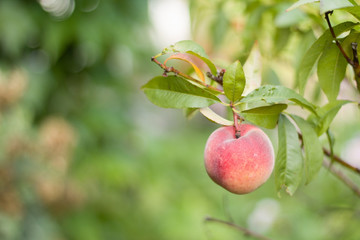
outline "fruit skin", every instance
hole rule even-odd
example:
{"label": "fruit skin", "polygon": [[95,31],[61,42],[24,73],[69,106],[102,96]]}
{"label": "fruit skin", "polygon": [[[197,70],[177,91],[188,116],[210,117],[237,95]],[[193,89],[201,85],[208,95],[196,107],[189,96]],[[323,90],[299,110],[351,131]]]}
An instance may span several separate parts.
{"label": "fruit skin", "polygon": [[274,167],[274,152],[272,144],[267,135],[258,127],[248,124],[241,124],[239,127],[240,135],[239,139],[235,137],[235,127],[222,127],[216,130],[211,134],[206,143],[204,157],[206,170],[211,179],[216,183],[231,192],[237,194],[244,194],[252,192],[263,184],[270,176]]}

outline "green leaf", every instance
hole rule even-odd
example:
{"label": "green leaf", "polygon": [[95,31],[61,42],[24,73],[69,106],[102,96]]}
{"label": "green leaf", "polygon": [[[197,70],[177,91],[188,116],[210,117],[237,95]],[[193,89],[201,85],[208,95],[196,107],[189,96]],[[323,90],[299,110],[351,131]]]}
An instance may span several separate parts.
{"label": "green leaf", "polygon": [[241,63],[245,63],[254,45],[259,43],[256,43],[258,38],[259,38],[260,32],[258,31],[254,31],[254,29],[259,29],[263,27],[263,17],[266,12],[272,8],[270,5],[256,4],[249,4],[246,11],[245,12],[249,16],[247,20],[247,22],[244,29],[243,28],[241,39],[242,37],[242,49],[237,58],[238,59],[239,59]]}
{"label": "green leaf", "polygon": [[184,114],[187,119],[190,119],[194,117],[197,112],[198,112],[199,108],[185,108],[184,110]]}
{"label": "green leaf", "polygon": [[276,28],[274,43],[274,48],[273,50],[275,54],[277,54],[286,47],[288,43],[290,38],[292,35],[292,31],[287,27],[282,27],[280,28]]}
{"label": "green leaf", "polygon": [[276,158],[275,167],[275,182],[277,190],[280,191],[283,187],[289,195],[293,195],[299,185],[301,180],[302,172],[303,167],[301,150],[298,137],[298,134],[295,127],[293,125],[284,115],[280,115],[279,119],[278,130],[278,150]]}
{"label": "green leaf", "polygon": [[271,129],[271,128],[275,128],[278,121],[279,115],[281,112],[287,108],[287,104],[277,104],[275,105],[260,107],[255,108],[242,111],[241,114],[246,120],[251,122],[259,126]]}
{"label": "green leaf", "polygon": [[212,22],[209,26],[210,34],[211,32],[210,39],[212,40],[212,44],[214,48],[221,46],[221,44],[225,37],[230,24],[227,13],[226,13],[224,5],[225,5],[225,1],[218,1],[217,6],[215,6],[217,10],[213,15],[212,18]]}
{"label": "green leaf", "polygon": [[263,66],[262,77],[261,75],[262,81],[262,85],[267,85],[265,84],[272,85],[281,85],[279,78],[277,74],[274,69],[269,66],[265,66],[264,68]]}
{"label": "green leaf", "polygon": [[279,28],[283,28],[292,26],[298,24],[305,19],[306,19],[306,14],[298,9],[295,10],[291,12],[285,11],[281,11],[280,14],[277,15],[275,19],[275,26]]}
{"label": "green leaf", "polygon": [[256,89],[250,93],[240,101],[244,103],[261,102],[272,104],[276,104],[284,101],[289,100],[307,109],[316,114],[315,110],[315,106],[309,102],[303,97],[294,91],[290,89],[283,86],[271,85],[265,85]]}
{"label": "green leaf", "polygon": [[252,48],[250,53],[247,58],[245,64],[244,62],[243,68],[245,75],[245,81],[246,81],[244,90],[242,94],[243,95],[247,95],[248,93],[261,86],[261,76],[262,68],[261,70],[262,63],[262,59],[259,47],[259,44],[255,43]]}
{"label": "green leaf", "polygon": [[323,14],[329,11],[346,7],[351,7],[354,5],[349,2],[350,1],[344,0],[320,0],[320,14]]}
{"label": "green leaf", "polygon": [[[352,30],[347,37],[343,40],[341,44],[344,50],[348,57],[349,56],[352,60],[353,58],[353,53],[352,46],[351,46],[353,42],[358,43],[360,42],[360,33],[358,31]],[[357,49],[358,54],[359,53],[359,49]]]}
{"label": "green leaf", "polygon": [[348,7],[340,9],[341,10],[343,10],[351,14],[356,18],[359,20],[360,20],[360,6],[355,6],[351,7]]}
{"label": "green leaf", "polygon": [[169,76],[167,77],[159,76],[152,79],[146,84],[142,88],[144,92],[150,101],[156,105],[165,108],[200,108],[209,106],[215,103],[220,101],[216,96],[205,90],[196,86],[181,78],[176,76]]}
{"label": "green leaf", "polygon": [[190,51],[199,55],[200,56],[208,58],[208,57],[205,51],[202,46],[195,42],[191,40],[182,40],[172,45],[168,48],[163,49],[163,53],[182,52],[188,52]]}
{"label": "green leaf", "polygon": [[215,66],[210,60],[202,46],[201,46],[195,42],[190,40],[184,40],[176,43],[164,49],[160,55],[164,55],[164,54],[180,52],[183,53],[188,53],[198,57],[206,63],[210,70],[212,74],[217,75],[217,70]]}
{"label": "green leaf", "polygon": [[290,11],[299,7],[303,5],[315,2],[317,2],[320,0],[300,0],[296,2],[285,11]]}
{"label": "green leaf", "polygon": [[319,171],[321,168],[324,156],[321,144],[319,140],[313,124],[312,124],[298,116],[294,115],[290,115],[291,117],[299,128],[302,134],[303,141],[305,154],[304,164],[306,184],[310,183],[310,182]]}
{"label": "green leaf", "polygon": [[340,86],[341,81],[344,80],[347,63],[346,59],[343,56],[338,48],[335,43],[329,43],[326,49],[320,58],[318,64],[317,69],[317,73],[319,81],[320,86],[323,91],[327,97],[329,101],[334,101],[337,97],[339,92]]}
{"label": "green leaf", "polygon": [[343,100],[337,100],[332,102],[331,102],[322,107],[317,110],[317,117],[315,114],[311,114],[308,118],[308,121],[312,122],[316,127],[316,129],[318,136],[319,136],[326,132],[328,129],[331,123],[335,117],[342,106],[348,103],[351,103],[351,101]]}
{"label": "green leaf", "polygon": [[[304,56],[301,61],[301,62],[297,71],[296,80],[299,86],[299,92],[303,95],[307,81],[311,74],[315,64],[320,57],[324,49],[330,41],[331,43],[333,39],[328,28],[322,35],[319,39],[315,41],[311,47],[307,50]],[[336,36],[353,28],[353,27],[359,23],[345,22],[333,27]]]}
{"label": "green leaf", "polygon": [[355,6],[359,6],[357,2],[355,1],[357,0],[347,0]]}
{"label": "green leaf", "polygon": [[243,93],[245,86],[246,83],[245,76],[242,65],[241,65],[240,61],[236,61],[227,68],[225,73],[223,77],[223,85],[225,94],[228,99],[232,102],[236,102],[241,99],[241,94]]}
{"label": "green leaf", "polygon": [[205,108],[201,108],[200,111],[206,118],[215,123],[225,126],[230,126],[234,125],[234,122],[226,119],[217,114],[209,108],[207,107]]}

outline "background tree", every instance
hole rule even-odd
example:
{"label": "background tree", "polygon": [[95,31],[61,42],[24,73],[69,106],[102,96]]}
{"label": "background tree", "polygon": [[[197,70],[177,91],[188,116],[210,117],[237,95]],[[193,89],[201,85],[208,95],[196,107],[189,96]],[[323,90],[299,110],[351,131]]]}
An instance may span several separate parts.
{"label": "background tree", "polygon": [[[242,95],[246,97],[251,89],[270,84],[282,89],[291,89],[297,100],[281,94],[280,109],[287,104],[286,114],[295,114],[314,125],[322,147],[326,148],[325,155],[332,156],[334,175],[323,167],[307,186],[303,174],[292,197],[282,193],[278,198],[274,174],[267,183],[251,194],[238,196],[227,192],[211,182],[204,169],[203,152],[206,139],[219,125],[209,122],[198,113],[189,121],[185,120],[181,111],[161,109],[149,103],[139,88],[154,76],[163,74],[164,70],[149,61],[160,49],[154,49],[149,41],[148,4],[146,0],[118,1],[78,0],[50,1],[2,0],[0,4],[0,193],[0,239],[234,239],[265,236],[276,239],[359,239],[359,199],[354,192],[359,184],[357,145],[360,133],[358,102],[354,48],[358,40],[357,1],[322,1],[302,5],[289,12],[285,11],[296,1],[256,0],[242,1],[236,0],[188,1],[192,25],[192,39],[205,49],[206,57],[220,69],[225,69],[238,59],[243,66],[247,84]],[[173,59],[165,64],[195,79],[201,80],[187,64]],[[338,41],[353,64],[345,58],[334,41],[324,14],[333,9],[333,14],[328,16]],[[264,129],[278,151],[277,129]],[[231,122],[232,116],[221,107],[212,109]],[[300,128],[302,120],[285,118]],[[211,81],[203,67],[199,66],[206,81]],[[256,120],[256,113],[250,111],[246,118]],[[342,166],[335,155],[351,164]],[[304,157],[308,154],[304,137]],[[339,177],[352,185],[351,190]],[[313,107],[320,117],[310,112]],[[161,64],[166,57],[158,57]],[[295,138],[300,148],[301,139]],[[218,75],[214,71],[210,77]]]}

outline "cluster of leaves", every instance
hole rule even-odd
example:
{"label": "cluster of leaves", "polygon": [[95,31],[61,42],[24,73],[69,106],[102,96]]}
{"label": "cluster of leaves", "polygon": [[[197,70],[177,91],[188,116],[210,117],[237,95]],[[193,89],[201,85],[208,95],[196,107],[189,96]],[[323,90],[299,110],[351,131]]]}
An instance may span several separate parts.
{"label": "cluster of leaves", "polygon": [[[158,76],[152,79],[142,87],[149,100],[160,107],[198,110],[207,118],[221,125],[234,125],[234,121],[226,119],[212,111],[209,107],[214,104],[219,103],[232,109],[235,114],[239,114],[242,118],[255,124],[267,128],[274,128],[282,111],[287,108],[287,103],[291,102],[307,109],[316,115],[315,107],[303,97],[292,90],[283,86],[267,85],[262,86],[254,90],[247,95],[243,95],[246,83],[245,75],[241,62],[237,61],[227,67],[220,83],[211,79],[205,79],[204,74],[200,73],[200,65],[195,65],[195,61],[187,60],[192,63],[196,73],[200,80],[193,80],[193,78],[184,74],[168,76]],[[277,180],[279,181],[279,188],[283,185],[287,186],[292,195],[299,183],[303,162],[296,130],[286,117],[281,117],[279,132],[281,135],[279,136],[280,146],[283,146],[278,154]],[[190,55],[199,58],[207,65],[210,70],[214,70],[214,65],[209,59],[202,48],[197,44],[191,41],[181,41],[167,48],[157,56],[160,56],[164,54],[173,53],[165,62],[169,59],[175,58],[184,60],[186,55],[188,60]],[[322,153],[321,146],[317,140],[317,136],[308,122],[297,116],[292,116],[304,132],[307,131],[313,134],[303,134],[306,136],[304,142],[306,146],[306,152],[310,155],[314,152]],[[306,163],[309,181],[320,168],[322,155],[317,155],[315,168],[313,163]],[[224,95],[226,100],[220,100],[220,95]],[[297,148],[290,149],[286,146],[297,146]],[[216,71],[211,71],[212,75]],[[311,158],[313,162],[315,158]]]}
{"label": "cluster of leaves", "polygon": [[[339,93],[340,85],[345,76],[347,64],[346,57],[345,59],[335,42],[330,29],[328,29],[317,39],[307,51],[300,64],[297,75],[297,81],[300,93],[304,94],[305,87],[314,67],[317,65],[317,74],[320,88],[322,89],[330,102],[336,99]],[[346,32],[351,32],[344,37],[337,40],[339,41],[346,55],[353,59],[357,57],[357,52],[355,56],[352,47],[352,43],[357,43],[359,40],[359,23],[357,23],[346,21],[334,27],[333,30],[336,37]],[[352,6],[352,4],[347,1],[335,1],[328,5],[326,1],[320,1],[320,13],[327,13],[329,10],[329,5],[332,6],[331,10],[336,9],[348,12],[349,13],[359,20],[360,18],[360,6]],[[293,7],[289,8],[290,10],[306,2],[316,2],[314,1],[298,1]]]}
{"label": "cluster of leaves", "polygon": [[[345,76],[347,62],[333,38],[332,30],[328,29],[313,43],[302,59],[297,72],[297,83],[300,94],[293,90],[281,85],[264,85],[257,88],[248,94],[244,94],[244,87],[248,84],[241,62],[236,61],[225,69],[218,71],[201,46],[189,40],[181,41],[166,48],[152,59],[165,70],[163,75],[155,77],[142,87],[144,92],[151,102],[160,107],[186,109],[186,113],[198,111],[210,120],[221,125],[229,126],[234,125],[237,118],[229,120],[217,114],[208,107],[214,104],[219,103],[232,110],[235,115],[256,125],[266,128],[275,128],[278,124],[278,149],[275,168],[275,181],[278,191],[283,189],[292,196],[304,177],[306,184],[310,182],[321,168],[324,155],[319,137],[325,133],[329,135],[329,141],[332,148],[329,126],[342,105],[352,102],[345,100],[337,100],[341,82]],[[316,65],[319,85],[327,97],[329,102],[324,106],[315,106],[303,97],[304,90],[308,80],[312,73]],[[346,37],[339,40],[348,55],[355,58],[352,54],[351,44],[359,40],[360,34],[357,29],[358,23],[344,22],[333,28],[335,36],[351,31]],[[342,9],[360,19],[360,8],[347,1],[320,1],[320,14],[337,9]],[[165,65],[169,59],[178,59],[190,63],[199,79],[192,77]],[[285,112],[289,104],[299,106],[309,113],[307,118]],[[317,1],[299,1],[287,10],[296,8],[307,3],[312,3]],[[163,64],[155,59],[166,54],[170,54]],[[169,72],[176,73],[168,76]],[[206,73],[201,72],[202,67]]]}

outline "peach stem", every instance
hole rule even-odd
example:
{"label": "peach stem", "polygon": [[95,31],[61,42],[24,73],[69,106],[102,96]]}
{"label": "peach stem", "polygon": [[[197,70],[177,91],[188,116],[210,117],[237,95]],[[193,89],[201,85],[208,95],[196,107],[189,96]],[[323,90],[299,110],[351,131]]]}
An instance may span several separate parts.
{"label": "peach stem", "polygon": [[239,117],[235,111],[233,111],[234,124],[235,130],[235,137],[238,138],[241,136],[240,130]]}

